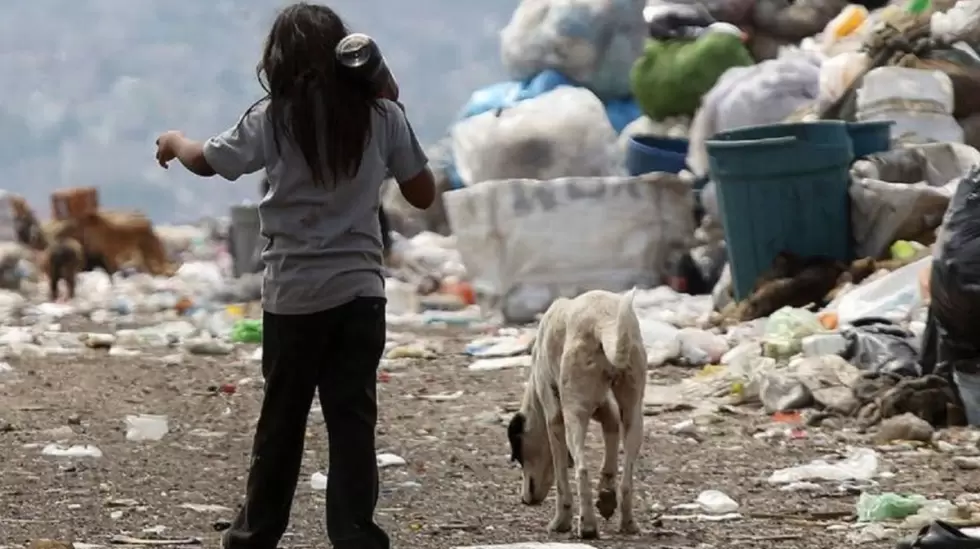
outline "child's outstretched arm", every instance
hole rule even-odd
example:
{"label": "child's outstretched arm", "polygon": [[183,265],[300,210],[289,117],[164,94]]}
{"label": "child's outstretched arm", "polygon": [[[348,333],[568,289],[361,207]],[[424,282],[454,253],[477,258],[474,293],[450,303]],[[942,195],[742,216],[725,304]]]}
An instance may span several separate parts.
{"label": "child's outstretched arm", "polygon": [[165,169],[169,162],[176,159],[187,169],[197,175],[207,177],[217,174],[230,181],[236,180],[243,175],[257,172],[265,167],[264,142],[264,133],[266,126],[264,105],[257,105],[249,110],[236,125],[222,133],[202,142],[189,139],[179,132],[172,131],[164,133],[157,141],[157,160]]}
{"label": "child's outstretched arm", "polygon": [[204,143],[186,138],[182,133],[175,131],[170,131],[161,135],[157,141],[157,160],[162,167],[167,168],[170,161],[176,159],[189,171],[199,176],[208,177],[215,175],[215,171],[208,162],[204,154]]}

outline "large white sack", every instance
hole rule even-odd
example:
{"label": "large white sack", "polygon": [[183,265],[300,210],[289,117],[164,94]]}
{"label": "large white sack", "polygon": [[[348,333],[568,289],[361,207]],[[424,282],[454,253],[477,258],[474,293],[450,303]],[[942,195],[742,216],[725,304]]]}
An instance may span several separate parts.
{"label": "large white sack", "polygon": [[491,111],[462,120],[452,128],[452,146],[458,174],[467,185],[498,179],[524,178],[535,179],[553,179],[563,177],[588,177],[623,174],[622,157],[617,154],[616,144],[617,136],[599,99],[588,89],[562,86],[549,92],[499,111]]}
{"label": "large white sack", "polygon": [[501,32],[501,53],[504,64],[514,79],[521,80],[530,78],[547,69],[557,70],[574,81],[591,89],[602,98],[616,99],[630,95],[630,71],[635,60],[641,55],[648,32],[642,13],[647,0],[522,0],[508,24]]}
{"label": "large white sack", "polygon": [[591,289],[624,290],[634,286],[649,287],[659,283],[668,267],[688,249],[694,229],[692,192],[689,184],[674,174],[652,173],[637,177],[567,178],[552,180],[498,180],[449,192],[444,195],[448,218],[463,261],[478,290],[496,299],[494,306],[501,308],[506,318],[515,322],[529,321],[559,296],[572,296]]}

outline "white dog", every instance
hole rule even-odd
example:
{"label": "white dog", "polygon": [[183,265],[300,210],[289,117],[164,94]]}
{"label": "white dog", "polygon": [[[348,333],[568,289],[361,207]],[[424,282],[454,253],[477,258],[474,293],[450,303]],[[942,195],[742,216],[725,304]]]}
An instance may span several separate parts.
{"label": "white dog", "polygon": [[568,480],[568,466],[575,464],[577,479],[580,517],[579,534],[582,539],[598,538],[598,531],[589,472],[585,464],[586,438],[590,417],[602,425],[605,450],[595,507],[605,520],[613,515],[617,506],[616,484],[617,462],[621,427],[625,457],[622,479],[619,484],[620,532],[631,534],[639,532],[633,513],[633,475],[643,438],[642,405],[645,387],[647,360],[637,317],[633,309],[633,290],[622,296],[604,291],[591,291],[572,299],[557,299],[542,317],[532,352],[531,372],[520,410],[512,419],[508,428],[513,460],[521,464],[523,475],[522,501],[529,505],[541,504],[557,479],[556,514],[548,527],[551,532],[569,532],[572,527],[572,497]]}

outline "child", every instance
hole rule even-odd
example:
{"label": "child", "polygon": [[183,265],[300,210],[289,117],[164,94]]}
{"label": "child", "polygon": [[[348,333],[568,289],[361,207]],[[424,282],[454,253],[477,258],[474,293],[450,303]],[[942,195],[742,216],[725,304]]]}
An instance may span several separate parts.
{"label": "child", "polygon": [[269,240],[263,254],[263,369],[265,393],[256,430],[244,505],[224,539],[224,549],[274,549],[286,529],[302,458],[307,417],[317,388],[326,423],[330,448],[327,495],[328,535],[335,549],[388,549],[389,538],[373,519],[378,493],[378,473],[375,454],[376,374],[385,343],[385,296],[382,272],[382,244],[378,218],[380,184],[389,170],[407,200],[416,208],[427,208],[435,198],[435,184],[425,156],[400,107],[393,100],[375,97],[371,84],[343,71],[333,56],[336,45],[349,31],[340,18],[328,7],[298,2],[283,9],[273,24],[258,68],[266,97],[248,109],[236,126],[202,143],[171,130],[158,138],[157,160],[165,168],[173,158],[199,176],[219,175],[229,180],[265,169],[271,186],[259,204],[262,234]]}

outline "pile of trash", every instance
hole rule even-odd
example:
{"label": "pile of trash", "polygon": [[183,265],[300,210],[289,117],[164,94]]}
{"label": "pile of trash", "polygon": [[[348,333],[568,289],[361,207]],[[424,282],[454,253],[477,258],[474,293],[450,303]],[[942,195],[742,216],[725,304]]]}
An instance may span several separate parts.
{"label": "pile of trash", "polygon": [[[980,357],[967,322],[975,283],[965,258],[975,236],[967,224],[980,156],[980,103],[973,100],[980,85],[980,1],[905,0],[850,3],[840,0],[721,0],[695,3],[682,0],[523,0],[501,35],[501,57],[512,79],[474,92],[443,140],[431,150],[442,196],[429,211],[413,213],[390,183],[383,199],[400,245],[418,238],[417,259],[391,265],[390,298],[399,314],[474,306],[516,324],[531,323],[556,298],[595,288],[620,291],[639,286],[636,302],[652,366],[682,362],[705,370],[679,387],[650,391],[650,406],[676,403],[680,395],[708,401],[754,402],[773,412],[813,408],[820,414],[854,417],[867,427],[909,413],[937,427],[980,421]],[[435,234],[457,256],[419,268],[419,256],[438,256]]]}

